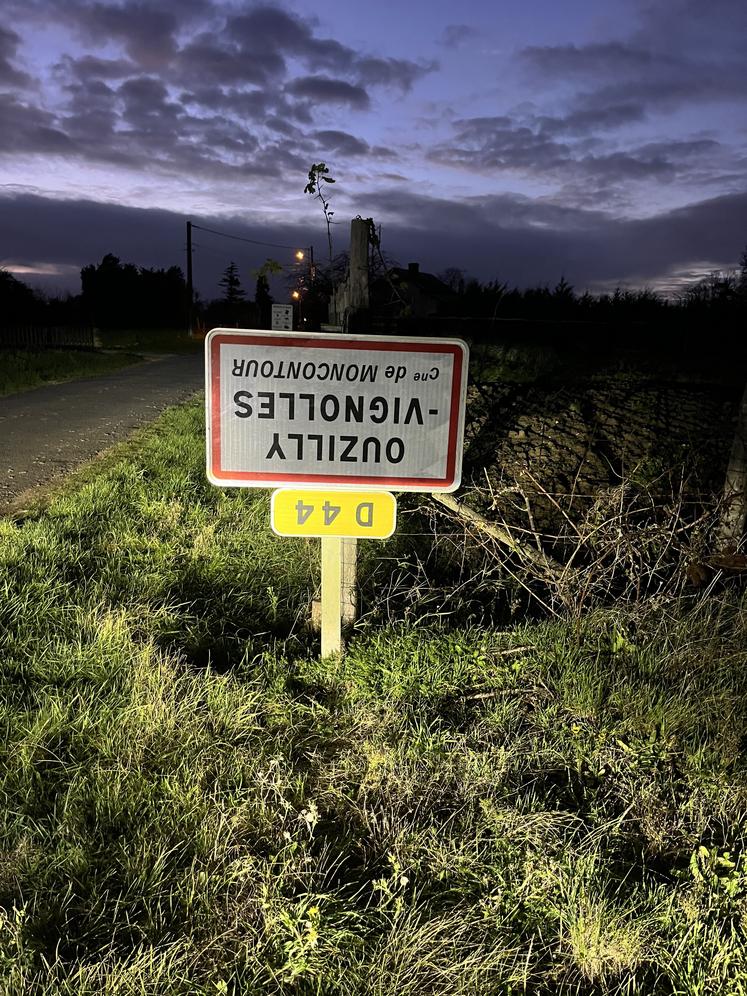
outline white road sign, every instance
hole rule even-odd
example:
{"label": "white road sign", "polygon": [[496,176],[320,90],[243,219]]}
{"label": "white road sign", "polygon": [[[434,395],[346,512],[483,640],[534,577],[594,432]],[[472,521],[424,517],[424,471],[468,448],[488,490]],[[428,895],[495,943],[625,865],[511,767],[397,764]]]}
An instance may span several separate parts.
{"label": "white road sign", "polygon": [[273,330],[278,330],[291,331],[293,328],[293,305],[272,304],[272,313],[271,324]]}
{"label": "white road sign", "polygon": [[212,483],[223,486],[280,487],[291,485],[409,491],[454,491],[460,483],[468,357],[468,348],[462,340],[214,329],[206,339],[207,474]]}

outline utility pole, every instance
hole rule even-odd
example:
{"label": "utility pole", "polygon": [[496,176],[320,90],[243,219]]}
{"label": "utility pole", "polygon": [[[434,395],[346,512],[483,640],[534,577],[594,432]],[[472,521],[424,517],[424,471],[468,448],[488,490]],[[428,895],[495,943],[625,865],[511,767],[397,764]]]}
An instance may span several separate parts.
{"label": "utility pole", "polygon": [[191,221],[186,221],[187,241],[187,312],[188,334],[191,336],[193,332],[193,314],[194,306],[193,283],[192,258],[192,225]]}

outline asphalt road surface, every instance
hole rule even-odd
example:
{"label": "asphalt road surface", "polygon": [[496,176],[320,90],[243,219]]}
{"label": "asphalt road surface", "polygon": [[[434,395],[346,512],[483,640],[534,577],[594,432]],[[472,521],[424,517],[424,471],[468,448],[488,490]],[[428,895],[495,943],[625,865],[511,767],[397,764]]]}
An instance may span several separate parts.
{"label": "asphalt road surface", "polygon": [[167,407],[188,399],[204,386],[204,359],[202,354],[159,356],[101,377],[46,386],[0,399],[0,509],[8,507],[18,495],[30,488],[46,483],[66,473],[152,420]]}

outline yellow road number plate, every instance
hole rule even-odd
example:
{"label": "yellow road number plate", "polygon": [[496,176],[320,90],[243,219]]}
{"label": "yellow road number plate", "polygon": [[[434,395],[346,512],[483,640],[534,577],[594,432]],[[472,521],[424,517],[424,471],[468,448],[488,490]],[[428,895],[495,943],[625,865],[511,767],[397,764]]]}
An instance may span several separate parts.
{"label": "yellow road number plate", "polygon": [[271,500],[271,525],[274,532],[282,536],[385,538],[393,534],[396,523],[396,501],[394,495],[388,492],[279,489],[273,492]]}

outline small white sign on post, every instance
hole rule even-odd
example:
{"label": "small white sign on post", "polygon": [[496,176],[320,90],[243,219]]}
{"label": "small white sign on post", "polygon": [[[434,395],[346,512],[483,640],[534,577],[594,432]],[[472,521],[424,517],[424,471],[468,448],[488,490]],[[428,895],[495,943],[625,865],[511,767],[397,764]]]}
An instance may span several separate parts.
{"label": "small white sign on post", "polygon": [[293,331],[293,305],[272,304],[271,330],[288,331]]}
{"label": "small white sign on post", "polygon": [[215,485],[254,487],[306,486],[431,492],[456,490],[460,484],[468,355],[468,347],[461,340],[213,329],[206,338],[207,474]]}

